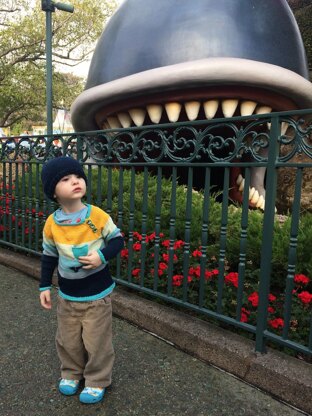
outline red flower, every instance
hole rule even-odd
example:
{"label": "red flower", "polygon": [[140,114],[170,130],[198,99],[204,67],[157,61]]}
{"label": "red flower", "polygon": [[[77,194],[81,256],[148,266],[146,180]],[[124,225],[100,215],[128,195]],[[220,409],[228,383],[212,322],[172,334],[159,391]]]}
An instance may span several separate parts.
{"label": "red flower", "polygon": [[230,283],[231,284],[235,287],[238,288],[238,273],[236,272],[232,272],[228,274],[225,277],[225,279],[226,283]]}
{"label": "red flower", "polygon": [[183,247],[185,244],[185,242],[181,240],[179,240],[175,242],[174,245],[174,249],[178,249],[183,248]]}
{"label": "red flower", "polygon": [[202,256],[202,252],[198,250],[194,250],[192,254],[193,257],[201,257]]}
{"label": "red flower", "polygon": [[251,312],[245,308],[243,307],[242,306],[241,311],[248,315],[250,315]]}
{"label": "red flower", "polygon": [[153,233],[152,233],[148,236],[146,238],[146,242],[153,241],[154,241],[156,235],[154,231]]}
{"label": "red flower", "polygon": [[168,262],[169,260],[169,254],[164,253],[163,255],[162,253],[162,257],[164,261]]}
{"label": "red flower", "polygon": [[241,317],[240,321],[243,322],[248,322],[248,317],[250,314],[250,310],[249,312],[246,308],[242,307],[241,310]]}
{"label": "red flower", "polygon": [[141,244],[139,243],[134,243],[133,245],[133,249],[136,251],[140,251],[141,249]]}
{"label": "red flower", "polygon": [[[164,261],[168,262],[169,260],[169,254],[164,253],[163,255],[162,253],[162,257]],[[175,253],[173,256],[173,261],[177,261],[178,259],[177,255]]]}
{"label": "red flower", "polygon": [[125,249],[121,250],[121,256],[122,258],[126,258],[127,260],[128,256],[128,249]]}
{"label": "red flower", "polygon": [[142,235],[135,231],[134,233],[133,231],[133,237],[137,239],[139,241],[143,240],[142,239]]}
{"label": "red flower", "polygon": [[275,311],[276,310],[272,307],[268,307],[268,312],[270,313],[274,313]]}
{"label": "red flower", "polygon": [[257,292],[253,292],[248,298],[248,301],[250,301],[252,305],[252,306],[257,307],[259,302],[259,296]]}
{"label": "red flower", "polygon": [[[183,275],[174,275],[172,279],[173,283],[172,281],[173,286],[181,286],[183,282]],[[187,278],[188,283],[191,283],[192,282],[192,278],[193,277],[189,276]]]}
{"label": "red flower", "polygon": [[306,276],[302,274],[296,274],[294,278],[294,282],[299,284],[300,286],[300,284],[305,285],[309,283],[310,281],[310,279]]}
{"label": "red flower", "polygon": [[140,274],[140,270],[142,269],[139,268],[134,269],[132,271],[132,275],[136,277],[137,276]]}
{"label": "red flower", "polygon": [[200,276],[200,266],[196,266],[198,267],[193,268],[195,267],[191,267],[189,270],[189,275],[192,276],[196,276],[198,279]]}
{"label": "red flower", "polygon": [[175,286],[181,286],[181,285],[183,281],[183,275],[174,275],[172,278],[172,285]]}
{"label": "red flower", "polygon": [[195,276],[195,268],[193,267],[192,266],[189,270],[189,274],[193,276],[194,274]]}
{"label": "red flower", "polygon": [[206,281],[213,277],[213,276],[217,276],[219,273],[217,269],[213,269],[212,271],[206,270],[205,271],[205,279]]}
{"label": "red flower", "polygon": [[169,248],[170,244],[170,241],[168,240],[164,240],[162,243],[163,246],[167,248]]}
{"label": "red flower", "polygon": [[159,268],[160,270],[164,270],[168,268],[168,265],[166,263],[162,262],[159,263]]}
{"label": "red flower", "polygon": [[298,298],[303,302],[301,303],[308,304],[311,302],[312,302],[312,294],[307,291],[304,291],[299,294],[298,293]]}
{"label": "red flower", "polygon": [[270,293],[268,296],[268,299],[271,303],[271,301],[275,301],[276,300],[276,296],[274,296],[274,295]]}
{"label": "red flower", "polygon": [[283,328],[284,326],[284,320],[281,318],[276,318],[272,320],[267,321],[269,322],[268,323],[271,327],[276,329]]}
{"label": "red flower", "polygon": [[246,314],[242,312],[241,314],[241,318],[240,321],[242,322],[246,322],[244,323],[248,322],[248,318],[247,314]]}
{"label": "red flower", "polygon": [[209,280],[213,275],[213,273],[211,271],[207,270],[205,270],[205,280]]}

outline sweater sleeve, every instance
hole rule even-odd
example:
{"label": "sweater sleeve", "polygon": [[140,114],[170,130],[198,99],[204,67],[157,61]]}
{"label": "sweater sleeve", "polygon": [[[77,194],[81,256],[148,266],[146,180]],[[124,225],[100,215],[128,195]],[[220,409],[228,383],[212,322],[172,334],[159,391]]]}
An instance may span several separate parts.
{"label": "sweater sleeve", "polygon": [[124,246],[124,240],[122,236],[119,236],[110,240],[109,239],[108,245],[100,251],[102,255],[101,257],[103,262],[107,262],[113,258],[117,256]]}
{"label": "sweater sleeve", "polygon": [[58,258],[56,257],[50,256],[43,254],[41,258],[41,276],[40,280],[39,289],[41,291],[50,289],[52,284],[52,279],[54,271],[58,263]]}
{"label": "sweater sleeve", "polygon": [[103,262],[103,263],[107,262],[117,256],[124,246],[124,240],[120,230],[114,223],[111,217],[109,215],[107,219],[104,228],[103,226],[102,235],[105,243],[105,247],[103,249],[99,250],[99,254]]}
{"label": "sweater sleeve", "polygon": [[58,252],[53,240],[53,237],[51,231],[51,221],[52,217],[50,216],[47,220],[43,230],[43,253],[41,259],[41,274],[39,287],[40,291],[46,290],[51,288],[53,274],[56,267],[58,263]]}

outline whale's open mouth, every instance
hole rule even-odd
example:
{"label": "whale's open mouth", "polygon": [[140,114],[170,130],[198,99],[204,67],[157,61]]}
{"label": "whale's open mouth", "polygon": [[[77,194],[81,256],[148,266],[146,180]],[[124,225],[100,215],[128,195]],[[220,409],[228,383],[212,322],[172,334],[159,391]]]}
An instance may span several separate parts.
{"label": "whale's open mouth", "polygon": [[260,90],[254,89],[242,89],[235,91],[235,88],[228,87],[222,91],[222,88],[217,89],[199,90],[191,90],[184,95],[179,92],[171,92],[166,98],[166,94],[156,95],[132,100],[126,103],[120,102],[102,109],[96,113],[95,117],[97,124],[100,128],[109,128],[114,129],[119,128],[140,127],[144,125],[180,122],[239,116],[246,116],[254,114],[265,114],[274,111],[279,111],[294,109],[295,105],[292,101],[272,93],[270,94]]}
{"label": "whale's open mouth", "polygon": [[[265,63],[236,58],[210,58],[201,60],[172,65],[149,70],[111,81],[85,90],[72,105],[72,121],[76,131],[137,127],[182,121],[189,121],[238,116],[250,116],[254,114],[264,114],[277,111],[295,110],[312,106],[312,84],[301,76],[285,68]],[[251,206],[264,209],[265,203],[265,189],[264,184],[265,168],[254,168],[251,177],[249,199]],[[232,182],[235,189],[232,193],[233,199],[241,200],[244,183],[242,172],[235,170]],[[283,135],[288,126],[284,125],[281,132]],[[268,128],[265,123],[264,129]]]}

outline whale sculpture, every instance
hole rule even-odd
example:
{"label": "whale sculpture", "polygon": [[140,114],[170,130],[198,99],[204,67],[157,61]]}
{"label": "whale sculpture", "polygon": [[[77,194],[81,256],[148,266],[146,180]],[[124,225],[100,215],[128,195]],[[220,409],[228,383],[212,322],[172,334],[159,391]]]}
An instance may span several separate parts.
{"label": "whale sculpture", "polygon": [[[312,107],[312,85],[308,79],[308,67],[302,39],[293,13],[285,0],[156,0],[125,0],[109,21],[98,42],[91,63],[85,89],[74,102],[71,109],[72,123],[76,131],[84,131],[108,128],[116,128],[190,120],[269,113],[273,111],[293,110]],[[251,177],[250,205],[264,209],[265,189],[264,184],[265,168],[254,168]],[[237,171],[235,180],[241,192],[243,178]]]}

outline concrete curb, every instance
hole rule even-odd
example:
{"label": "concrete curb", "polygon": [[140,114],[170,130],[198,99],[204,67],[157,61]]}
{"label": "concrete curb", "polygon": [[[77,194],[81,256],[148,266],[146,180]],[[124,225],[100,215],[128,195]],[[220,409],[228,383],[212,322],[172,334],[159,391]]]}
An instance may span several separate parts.
{"label": "concrete curb", "polygon": [[[224,330],[213,325],[173,309],[145,299],[119,288],[114,291],[113,298],[113,310],[114,314],[172,343],[181,350],[230,373],[287,403],[311,415],[312,411],[312,365],[269,348],[267,354],[255,353],[253,342],[229,331]],[[0,263],[18,270],[39,280],[40,272],[40,259],[20,254],[1,248],[0,253]]]}

